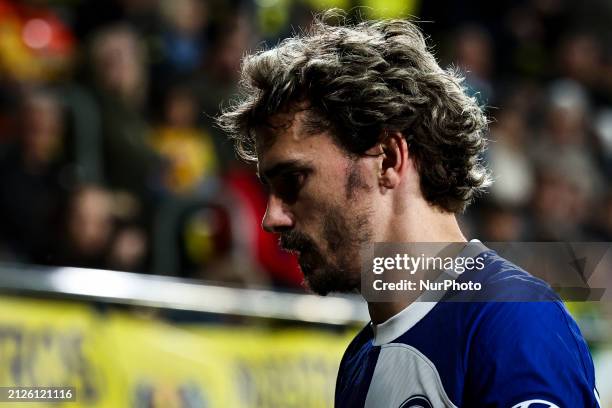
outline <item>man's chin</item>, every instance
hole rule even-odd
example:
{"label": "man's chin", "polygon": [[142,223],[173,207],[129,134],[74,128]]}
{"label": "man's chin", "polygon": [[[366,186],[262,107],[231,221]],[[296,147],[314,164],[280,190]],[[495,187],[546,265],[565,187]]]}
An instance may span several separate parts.
{"label": "man's chin", "polygon": [[326,296],[333,291],[325,287],[318,286],[315,282],[314,286],[306,277],[305,279],[303,285],[306,290],[311,293],[321,296]]}
{"label": "man's chin", "polygon": [[359,287],[359,283],[351,282],[343,276],[333,271],[318,269],[314,270],[310,269],[304,270],[301,266],[300,268],[304,276],[304,287],[309,291],[318,295],[325,296],[331,293],[348,293],[355,292]]}
{"label": "man's chin", "polygon": [[320,290],[321,289],[313,289],[313,287],[309,284],[307,280],[306,279],[303,283],[303,287],[305,288],[306,292],[311,294],[315,294],[319,296],[327,296],[329,292]]}
{"label": "man's chin", "polygon": [[303,284],[302,284],[307,291],[323,296],[327,295],[331,290],[327,289],[328,283],[325,278],[325,271],[312,267],[312,265],[307,265],[302,262],[299,262],[299,268],[304,278]]}

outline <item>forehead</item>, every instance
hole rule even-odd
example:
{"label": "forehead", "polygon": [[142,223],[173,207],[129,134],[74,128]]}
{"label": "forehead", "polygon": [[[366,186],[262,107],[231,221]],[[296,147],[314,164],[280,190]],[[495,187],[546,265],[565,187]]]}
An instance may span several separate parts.
{"label": "forehead", "polygon": [[275,165],[276,163],[286,161],[293,161],[316,162],[333,160],[340,161],[345,155],[341,148],[335,143],[329,131],[325,130],[318,131],[311,128],[306,121],[307,111],[299,111],[295,113],[284,113],[276,115],[270,119],[270,127],[261,128],[258,132],[256,147],[258,160],[258,167],[260,171]]}

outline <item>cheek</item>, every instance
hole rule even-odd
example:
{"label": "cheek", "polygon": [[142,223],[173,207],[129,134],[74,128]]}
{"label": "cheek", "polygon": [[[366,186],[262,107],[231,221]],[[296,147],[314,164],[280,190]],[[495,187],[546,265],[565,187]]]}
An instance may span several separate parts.
{"label": "cheek", "polygon": [[354,201],[346,196],[346,188],[348,165],[344,160],[337,160],[319,168],[316,173],[312,174],[300,192],[298,198],[290,208],[296,220],[296,228],[314,239],[320,247],[326,247],[321,241],[324,237],[326,227],[331,235],[337,235],[334,227],[329,226],[339,216],[344,218],[353,211]]}
{"label": "cheek", "polygon": [[342,172],[338,172],[328,177],[319,177],[308,182],[302,190],[299,197],[299,204],[304,207],[307,207],[314,211],[321,212],[325,212],[334,207],[345,207],[351,204],[347,199],[346,194],[346,177]]}
{"label": "cheek", "polygon": [[296,222],[295,228],[301,233],[302,233],[314,240],[317,246],[321,247],[321,234],[325,222],[324,217],[324,213],[321,208],[320,204],[312,200],[305,200],[302,202],[298,202],[294,209],[294,218]]}
{"label": "cheek", "polygon": [[323,249],[326,247],[325,240],[325,228],[329,221],[328,215],[330,206],[323,194],[313,194],[309,191],[304,191],[300,198],[291,209],[296,223],[295,227],[297,231],[304,234],[313,240],[319,249]]}

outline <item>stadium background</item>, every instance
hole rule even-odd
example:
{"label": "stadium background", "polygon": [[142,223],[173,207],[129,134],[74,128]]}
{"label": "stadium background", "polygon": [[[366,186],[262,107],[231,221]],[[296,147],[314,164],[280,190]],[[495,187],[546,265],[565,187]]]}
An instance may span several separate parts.
{"label": "stadium background", "polygon": [[[295,259],[279,251],[274,238],[258,228],[266,200],[251,168],[235,160],[232,149],[212,120],[235,89],[241,55],[264,44],[271,45],[310,23],[313,12],[330,7],[346,8],[352,17],[378,18],[416,16],[441,64],[463,70],[468,88],[487,108],[491,120],[490,147],[485,157],[497,180],[489,194],[460,218],[467,235],[490,241],[612,241],[612,5],[609,1],[531,0],[509,1],[395,0],[116,0],[100,2],[80,0],[0,0],[0,323],[0,385],[76,385],[78,403],[66,406],[108,407],[330,407],[336,370],[345,345],[366,316],[362,304],[352,298],[317,299],[304,295]],[[604,408],[612,406],[612,305],[578,302],[570,306],[593,350]]]}

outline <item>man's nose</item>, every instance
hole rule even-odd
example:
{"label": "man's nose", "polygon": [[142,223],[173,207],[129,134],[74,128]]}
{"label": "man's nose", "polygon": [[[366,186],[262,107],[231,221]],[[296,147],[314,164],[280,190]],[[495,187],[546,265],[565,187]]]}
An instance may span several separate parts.
{"label": "man's nose", "polygon": [[262,227],[266,232],[276,233],[284,231],[293,227],[294,223],[292,216],[284,204],[279,198],[272,194],[269,197],[266,212],[262,221]]}

